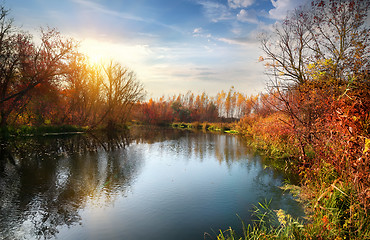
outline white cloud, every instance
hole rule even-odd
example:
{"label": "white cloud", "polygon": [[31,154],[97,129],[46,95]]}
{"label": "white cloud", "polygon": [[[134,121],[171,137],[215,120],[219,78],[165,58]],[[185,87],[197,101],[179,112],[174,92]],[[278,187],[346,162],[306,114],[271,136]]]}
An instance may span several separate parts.
{"label": "white cloud", "polygon": [[[258,63],[257,59],[240,62],[233,62],[233,65],[227,65],[215,67],[211,65],[197,65],[189,63],[188,64],[154,65],[152,69],[154,75],[149,81],[145,82],[145,86],[151,90],[148,95],[147,100],[151,97],[157,98],[163,95],[166,96],[177,95],[180,93],[185,93],[190,90],[194,93],[198,94],[205,91],[210,96],[214,96],[222,90],[227,90],[232,86],[249,95],[256,94],[264,90],[267,79],[263,72],[264,68],[262,63]],[[247,64],[249,67],[245,67]]]}
{"label": "white cloud", "polygon": [[256,38],[258,38],[258,35],[262,33],[270,33],[274,32],[274,24],[267,24],[263,22],[259,22],[257,28],[255,30],[251,31],[250,36]]}
{"label": "white cloud", "polygon": [[231,29],[231,32],[236,35],[240,35],[242,33],[242,29],[239,27],[233,27],[235,28]]}
{"label": "white cloud", "polygon": [[203,30],[200,26],[199,28],[196,28],[193,30],[193,34],[200,34]]}
{"label": "white cloud", "polygon": [[89,9],[91,9],[99,13],[101,13],[115,17],[123,19],[141,22],[158,25],[180,33],[184,33],[182,30],[172,25],[165,24],[161,22],[159,22],[153,19],[139,17],[135,15],[114,10],[111,10],[106,7],[105,6],[95,2],[87,0],[71,0],[74,2]]}
{"label": "white cloud", "polygon": [[195,28],[193,31],[193,37],[202,38],[208,39],[208,41],[213,38],[212,34],[208,33],[207,32],[207,31],[200,27],[199,28]]}
{"label": "white cloud", "polygon": [[237,13],[237,19],[242,22],[256,23],[257,24],[258,22],[257,17],[257,13],[256,15],[255,11],[248,11],[244,9],[242,9],[238,15]]}
{"label": "white cloud", "polygon": [[198,3],[203,6],[206,16],[207,17],[213,22],[218,22],[222,20],[227,20],[232,19],[232,16],[227,6],[216,2],[208,1],[199,1]]}
{"label": "white cloud", "polygon": [[[249,51],[249,53],[256,52],[256,48],[257,49],[259,49],[259,43],[256,41],[252,39],[248,38],[215,38],[215,40],[226,43],[230,45],[235,45],[240,46],[244,48],[244,50]],[[260,50],[257,50],[258,51]]]}
{"label": "white cloud", "polygon": [[269,11],[269,16],[274,19],[278,19],[281,20],[285,18],[288,12],[289,11],[294,9],[304,4],[310,0],[271,0],[271,2],[274,7],[274,8]]}
{"label": "white cloud", "polygon": [[245,8],[252,5],[254,2],[254,0],[228,0],[228,3],[229,7],[234,9],[239,8]]}
{"label": "white cloud", "polygon": [[97,12],[103,13],[105,14],[114,16],[130,20],[147,22],[145,21],[148,21],[142,18],[129,14],[123,13],[116,11],[111,10],[102,5],[99,4],[91,1],[85,0],[71,0],[74,2],[80,5],[84,6]]}

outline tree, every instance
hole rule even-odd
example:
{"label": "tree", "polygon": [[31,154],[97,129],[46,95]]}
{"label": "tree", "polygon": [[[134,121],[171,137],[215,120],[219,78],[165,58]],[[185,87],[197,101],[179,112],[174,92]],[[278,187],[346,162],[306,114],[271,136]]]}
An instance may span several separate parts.
{"label": "tree", "polygon": [[141,82],[138,81],[134,72],[122,66],[118,63],[111,61],[103,66],[102,96],[104,96],[105,104],[105,109],[103,114],[99,123],[105,120],[107,120],[108,125],[112,126],[118,123],[124,123],[128,118],[131,110],[134,104],[144,98],[145,92]]}
{"label": "tree", "polygon": [[302,157],[306,157],[305,150],[306,144],[311,144],[319,138],[319,131],[314,124],[328,112],[335,114],[333,100],[337,99],[348,91],[353,90],[355,85],[368,89],[369,85],[368,71],[369,67],[369,27],[366,23],[370,2],[358,0],[345,1],[339,0],[314,0],[310,6],[303,6],[288,15],[284,21],[275,25],[273,35],[269,36],[265,34],[261,35],[261,45],[265,55],[259,59],[266,62],[267,72],[271,80],[269,86],[271,95],[275,97],[281,102],[275,105],[278,109],[286,113],[290,118],[290,124],[299,140]]}
{"label": "tree", "polygon": [[103,78],[101,73],[102,69],[97,65],[89,65],[86,57],[80,54],[75,54],[68,63],[68,73],[65,77],[65,83],[59,92],[64,103],[60,105],[61,111],[60,123],[75,124],[93,126],[100,118],[99,116],[102,114],[101,109],[103,102],[102,92],[101,91]]}
{"label": "tree", "polygon": [[191,113],[189,109],[183,106],[180,99],[180,95],[176,102],[175,100],[171,105],[171,109],[172,107],[175,116],[175,120],[178,121],[185,122],[189,122],[190,120],[190,113]]}
{"label": "tree", "polygon": [[346,81],[348,75],[360,72],[368,69],[369,45],[369,26],[366,25],[366,19],[370,4],[368,1],[354,0],[349,1],[341,0],[314,0],[310,6],[304,6],[289,14],[284,21],[275,25],[273,35],[262,34],[260,38],[262,49],[266,56],[260,59],[267,61],[266,66],[269,67],[268,73],[275,79],[280,80],[273,82],[281,88],[285,82],[300,84],[305,83],[310,78],[307,72],[307,68],[309,64],[330,59],[333,61],[334,73],[333,77]]}
{"label": "tree", "polygon": [[11,19],[8,19],[8,11],[4,7],[0,7],[0,106],[0,116],[1,114],[0,126],[7,125],[8,118],[11,113],[20,110],[21,106],[26,104],[30,97],[31,90],[42,83],[49,84],[58,84],[63,81],[61,76],[67,72],[65,66],[70,55],[76,50],[77,45],[72,39],[65,39],[54,29],[41,30],[41,44],[38,46],[34,43],[31,35],[20,31],[15,28]]}

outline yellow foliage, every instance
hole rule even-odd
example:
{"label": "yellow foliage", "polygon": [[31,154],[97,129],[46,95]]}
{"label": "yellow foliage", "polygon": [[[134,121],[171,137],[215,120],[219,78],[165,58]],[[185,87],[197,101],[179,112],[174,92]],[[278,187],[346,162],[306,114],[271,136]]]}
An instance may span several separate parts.
{"label": "yellow foliage", "polygon": [[321,78],[328,73],[330,73],[331,70],[334,69],[334,63],[332,59],[321,59],[314,63],[310,63],[307,67],[307,68],[309,75],[313,77],[313,79],[317,79],[316,80]]}
{"label": "yellow foliage", "polygon": [[364,154],[370,150],[370,139],[368,138],[366,138],[365,141],[365,145],[363,153]]}

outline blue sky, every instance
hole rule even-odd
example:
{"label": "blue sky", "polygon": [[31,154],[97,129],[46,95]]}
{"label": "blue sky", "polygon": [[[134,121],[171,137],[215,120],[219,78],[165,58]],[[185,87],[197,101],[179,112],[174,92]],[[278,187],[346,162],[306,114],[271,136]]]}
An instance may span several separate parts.
{"label": "blue sky", "polygon": [[221,90],[228,90],[232,85],[238,91],[248,94],[255,94],[264,90],[267,78],[264,74],[263,64],[258,62],[258,57],[262,55],[257,38],[258,33],[262,31],[269,31],[273,23],[283,18],[288,10],[293,9],[308,0],[62,0],[5,0],[5,6],[11,9],[11,15],[15,20],[15,24],[32,33],[37,34],[38,28],[48,26],[57,28],[63,35],[72,37],[81,42],[81,50],[91,57],[92,61],[102,58],[106,60],[111,58],[121,63],[136,72],[138,78],[144,85],[148,93],[147,98],[165,96],[181,93],[185,93],[190,90],[195,93],[200,93],[204,91],[210,95],[214,95]]}

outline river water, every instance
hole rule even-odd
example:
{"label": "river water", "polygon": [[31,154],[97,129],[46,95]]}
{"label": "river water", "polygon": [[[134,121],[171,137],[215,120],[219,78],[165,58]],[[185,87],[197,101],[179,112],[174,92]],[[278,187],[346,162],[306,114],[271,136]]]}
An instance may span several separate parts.
{"label": "river water", "polygon": [[286,176],[282,173],[266,166],[263,158],[249,150],[241,138],[232,135],[207,133],[158,128],[133,128],[130,132],[123,134],[87,134],[74,136],[30,138],[5,142],[1,143],[0,162],[0,239],[123,239],[133,240],[156,239],[166,240],[197,239],[215,239],[219,229],[225,230],[230,226],[239,231],[242,224],[237,215],[246,223],[251,223],[251,212],[257,203],[271,200],[271,209],[283,209],[295,216],[302,215],[302,210],[289,193],[284,192],[280,189]]}

